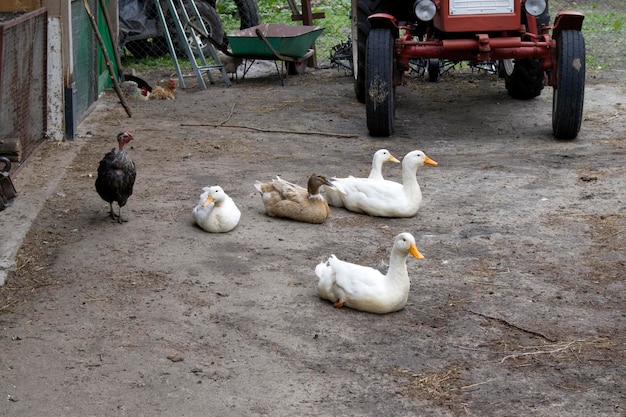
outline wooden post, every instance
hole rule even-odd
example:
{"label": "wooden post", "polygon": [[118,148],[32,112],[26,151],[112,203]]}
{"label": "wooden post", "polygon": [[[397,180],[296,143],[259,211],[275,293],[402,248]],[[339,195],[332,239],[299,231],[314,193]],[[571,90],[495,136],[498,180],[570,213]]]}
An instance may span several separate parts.
{"label": "wooden post", "polygon": [[[302,19],[303,25],[313,26],[313,17],[311,5],[311,0],[301,0]],[[317,62],[316,51],[309,59],[308,62],[308,67],[313,67],[313,68],[317,66]],[[315,43],[313,43],[312,48],[315,52]]]}

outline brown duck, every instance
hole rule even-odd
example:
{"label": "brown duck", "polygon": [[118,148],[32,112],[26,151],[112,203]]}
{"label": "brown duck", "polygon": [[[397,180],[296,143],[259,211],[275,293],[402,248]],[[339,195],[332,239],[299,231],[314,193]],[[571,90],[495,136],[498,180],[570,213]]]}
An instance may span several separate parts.
{"label": "brown duck", "polygon": [[327,179],[324,175],[314,174],[309,177],[308,184],[306,189],[300,186],[284,180],[277,176],[276,178],[264,183],[257,181],[254,185],[262,197],[266,212],[268,216],[287,218],[298,221],[312,223],[323,223],[329,216],[330,210],[326,200],[320,193],[320,188],[323,184],[330,187],[334,187],[331,181]]}

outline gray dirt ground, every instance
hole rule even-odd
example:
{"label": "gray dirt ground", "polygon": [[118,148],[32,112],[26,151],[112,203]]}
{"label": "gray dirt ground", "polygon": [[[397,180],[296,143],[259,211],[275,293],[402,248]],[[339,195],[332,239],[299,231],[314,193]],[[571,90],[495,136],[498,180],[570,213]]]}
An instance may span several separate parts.
{"label": "gray dirt ground", "polygon": [[[29,230],[17,256],[17,269],[0,289],[0,415],[5,416],[383,416],[626,416],[626,317],[625,304],[626,224],[626,129],[623,72],[600,79],[588,76],[584,125],[577,140],[563,143],[551,137],[551,89],[529,102],[509,100],[501,80],[486,74],[453,73],[433,85],[417,79],[398,89],[397,135],[378,140],[367,136],[364,107],[355,101],[351,79],[336,70],[310,70],[281,87],[275,74],[247,79],[227,89],[220,80],[204,92],[192,86],[172,101],[132,102],[133,118],[128,118],[114,96],[107,94],[80,127],[81,137],[73,143],[44,146],[14,178],[20,195],[13,211],[34,197],[25,186],[61,169],[62,175]],[[417,174],[424,196],[423,208],[414,219],[380,219],[334,209],[326,224],[312,225],[267,218],[252,183],[277,175],[302,184],[310,173],[366,175],[374,151],[385,146],[399,159],[414,148],[423,150],[440,165],[421,168]],[[315,265],[332,253],[346,260],[377,267],[386,265],[393,236],[404,230],[414,234],[425,260],[408,259],[412,286],[408,305],[401,312],[379,316],[334,307],[316,296]],[[108,207],[94,191],[95,168],[122,129],[136,136],[129,151],[139,168],[135,191],[124,211],[130,222],[120,226],[106,217]],[[241,224],[229,234],[208,234],[193,225],[191,211],[203,185],[220,184],[243,211]],[[384,173],[389,179],[399,179],[400,167],[385,165]]]}

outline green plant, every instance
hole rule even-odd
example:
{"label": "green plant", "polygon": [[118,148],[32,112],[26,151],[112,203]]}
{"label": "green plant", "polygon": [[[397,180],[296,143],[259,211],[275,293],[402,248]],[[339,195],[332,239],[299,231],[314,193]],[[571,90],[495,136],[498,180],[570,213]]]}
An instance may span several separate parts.
{"label": "green plant", "polygon": [[[174,64],[169,54],[163,56],[139,58],[135,58],[131,55],[126,53],[122,55],[122,66],[127,69],[131,68],[139,72],[150,71],[165,68],[174,68]],[[190,62],[185,59],[179,59],[179,65],[183,71],[191,71],[192,67]]]}
{"label": "green plant", "polygon": [[617,0],[597,1],[580,0],[576,2],[560,0],[550,2],[550,13],[554,18],[560,10],[576,10],[585,14],[583,25],[583,33],[586,45],[586,65],[589,70],[613,70],[623,68],[626,63],[626,2]]}

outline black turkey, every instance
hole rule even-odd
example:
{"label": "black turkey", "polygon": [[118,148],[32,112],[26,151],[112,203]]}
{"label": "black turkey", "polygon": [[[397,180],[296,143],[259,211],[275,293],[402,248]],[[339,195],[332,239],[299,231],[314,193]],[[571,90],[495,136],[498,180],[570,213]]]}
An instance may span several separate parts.
{"label": "black turkey", "polygon": [[[124,149],[124,146],[134,138],[129,132],[120,132],[117,137],[119,150],[113,149],[105,155],[99,164],[97,178],[95,184],[96,189],[101,198],[110,204],[110,217],[121,223],[124,221],[121,215],[121,209],[127,202],[128,198],[132,195],[134,183],[136,178],[136,168],[134,163],[130,157]],[[113,202],[117,202],[119,206],[119,213],[115,214],[113,207]]]}

